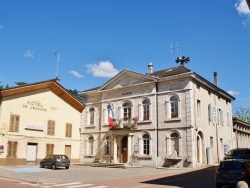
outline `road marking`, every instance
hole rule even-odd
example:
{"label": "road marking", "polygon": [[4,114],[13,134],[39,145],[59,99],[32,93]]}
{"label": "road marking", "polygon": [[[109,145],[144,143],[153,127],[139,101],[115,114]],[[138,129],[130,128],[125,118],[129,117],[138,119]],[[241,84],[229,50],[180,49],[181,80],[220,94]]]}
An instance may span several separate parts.
{"label": "road marking", "polygon": [[67,186],[79,184],[82,182],[75,182],[73,183],[69,183],[59,184],[53,185],[54,187],[59,186]]}
{"label": "road marking", "polygon": [[67,188],[74,188],[87,187],[94,185],[95,184],[82,184],[78,185],[72,186],[67,186]]}

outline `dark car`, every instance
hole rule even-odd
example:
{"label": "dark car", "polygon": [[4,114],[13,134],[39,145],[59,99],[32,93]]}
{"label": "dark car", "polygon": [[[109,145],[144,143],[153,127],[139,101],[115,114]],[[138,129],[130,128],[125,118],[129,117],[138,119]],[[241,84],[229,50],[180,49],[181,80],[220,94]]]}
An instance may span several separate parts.
{"label": "dark car", "polygon": [[59,167],[66,167],[64,168],[69,169],[70,164],[70,160],[69,159],[66,155],[54,154],[53,155],[49,155],[45,157],[45,158],[40,161],[40,167],[42,168],[47,167],[51,167],[49,168],[55,169]]}
{"label": "dark car", "polygon": [[250,148],[236,148],[231,150],[225,155],[224,160],[233,159],[241,159],[250,160]]}
{"label": "dark car", "polygon": [[215,178],[216,187],[219,188],[223,186],[224,185],[232,187],[236,187],[236,184],[240,181],[244,181],[250,185],[250,161],[246,160],[227,160],[225,161],[221,161],[218,168],[217,167]]}

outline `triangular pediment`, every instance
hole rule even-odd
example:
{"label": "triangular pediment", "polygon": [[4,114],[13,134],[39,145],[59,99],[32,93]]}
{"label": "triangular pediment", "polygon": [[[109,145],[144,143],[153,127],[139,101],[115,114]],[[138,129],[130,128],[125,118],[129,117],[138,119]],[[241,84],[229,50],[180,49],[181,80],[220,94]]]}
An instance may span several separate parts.
{"label": "triangular pediment", "polygon": [[155,81],[155,78],[151,77],[152,76],[142,74],[128,70],[123,70],[114,77],[104,84],[100,89],[100,90],[104,90],[117,89],[131,86],[136,85],[142,84],[147,82],[151,82]]}

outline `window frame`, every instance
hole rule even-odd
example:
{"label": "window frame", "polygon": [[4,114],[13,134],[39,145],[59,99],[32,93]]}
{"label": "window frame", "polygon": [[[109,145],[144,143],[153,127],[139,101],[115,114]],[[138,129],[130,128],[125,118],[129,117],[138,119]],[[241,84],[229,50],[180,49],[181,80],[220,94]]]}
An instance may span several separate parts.
{"label": "window frame", "polygon": [[10,118],[9,129],[10,132],[19,132],[20,117],[20,115],[14,114],[10,114]]}
{"label": "window frame", "polygon": [[72,136],[72,124],[70,123],[66,123],[65,136],[66,137],[67,137],[71,138]]}
{"label": "window frame", "polygon": [[47,129],[47,135],[49,135],[54,136],[55,134],[55,121],[53,120],[48,120]]}

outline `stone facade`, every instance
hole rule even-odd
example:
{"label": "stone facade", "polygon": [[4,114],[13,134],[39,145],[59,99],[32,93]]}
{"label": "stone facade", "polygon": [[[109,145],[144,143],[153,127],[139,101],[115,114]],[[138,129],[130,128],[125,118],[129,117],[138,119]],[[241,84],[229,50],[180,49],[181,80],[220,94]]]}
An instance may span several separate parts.
{"label": "stone facade", "polygon": [[[124,70],[100,87],[81,92],[82,101],[86,106],[82,114],[81,123],[81,138],[80,159],[82,163],[124,163],[128,165],[135,163],[141,166],[166,167],[196,167],[203,164],[214,164],[219,162],[224,156],[225,148],[227,149],[235,147],[235,138],[233,134],[231,102],[234,98],[214,84],[211,83],[192,71],[183,66],[175,67],[175,68],[142,74],[128,70]],[[115,121],[114,126],[111,127],[112,121]],[[110,118],[111,114],[115,115]]]}

